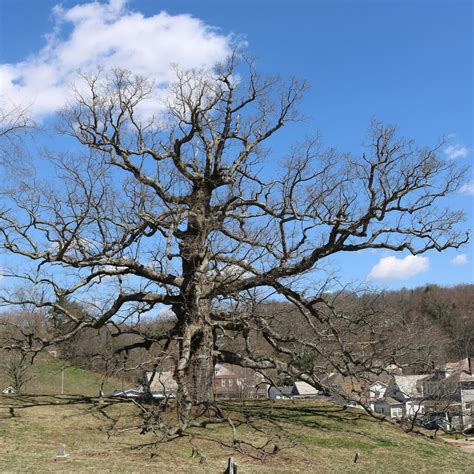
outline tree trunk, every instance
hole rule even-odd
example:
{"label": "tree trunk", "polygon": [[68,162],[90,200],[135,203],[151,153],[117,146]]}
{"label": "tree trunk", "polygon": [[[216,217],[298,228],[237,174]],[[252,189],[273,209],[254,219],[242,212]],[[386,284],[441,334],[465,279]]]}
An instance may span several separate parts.
{"label": "tree trunk", "polygon": [[214,396],[213,387],[214,368],[213,351],[213,337],[211,327],[205,326],[193,337],[192,342],[191,357],[187,368],[185,372],[186,381],[190,389],[191,399],[195,405],[205,403],[212,401]]}
{"label": "tree trunk", "polygon": [[214,356],[213,358],[214,338],[210,318],[211,303],[207,296],[208,290],[206,273],[208,269],[207,250],[207,239],[209,234],[210,204],[213,189],[202,183],[194,188],[193,197],[194,204],[193,211],[189,216],[188,225],[180,244],[183,269],[183,283],[181,287],[182,303],[174,308],[175,313],[179,322],[179,359],[177,364],[176,377],[178,384],[177,403],[178,415],[182,429],[185,429],[194,408],[197,414],[202,413],[202,408],[207,406],[213,397]]}
{"label": "tree trunk", "polygon": [[185,324],[183,330],[183,335],[179,343],[179,358],[176,373],[176,377],[178,385],[177,400],[178,418],[184,430],[195,407],[195,413],[200,413],[214,398],[213,384],[214,372],[214,359],[213,355],[214,341],[213,331],[211,326],[200,320],[200,322],[193,324]]}
{"label": "tree trunk", "polygon": [[199,327],[193,326],[187,326],[185,329],[185,334],[180,341],[179,350],[179,358],[176,373],[176,378],[178,383],[177,404],[179,419],[183,429],[186,427],[190,416],[194,408],[201,408],[206,405],[214,399],[213,382],[214,375],[213,340],[213,334],[210,326]]}

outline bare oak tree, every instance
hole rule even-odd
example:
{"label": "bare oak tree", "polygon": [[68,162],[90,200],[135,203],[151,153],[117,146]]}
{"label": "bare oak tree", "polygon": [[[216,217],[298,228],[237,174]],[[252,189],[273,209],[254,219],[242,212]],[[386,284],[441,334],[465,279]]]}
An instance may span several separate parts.
{"label": "bare oak tree", "polygon": [[[110,327],[113,334],[128,332],[136,338],[121,350],[161,345],[163,355],[174,351],[179,423],[172,433],[178,434],[194,423],[191,414],[210,405],[214,364],[218,361],[302,379],[322,387],[322,374],[334,369],[345,375],[381,369],[401,351],[401,338],[393,341],[387,334],[378,341],[374,321],[378,313],[369,300],[355,311],[339,309],[327,295],[325,264],[333,255],[372,249],[408,251],[415,255],[428,251],[459,247],[468,238],[457,229],[463,214],[437,206],[439,200],[457,189],[464,172],[438,156],[438,148],[419,148],[411,141],[398,138],[394,127],[373,123],[365,150],[360,156],[323,149],[317,138],[296,146],[285,157],[264,147],[285,125],[298,120],[297,106],[306,86],[294,80],[287,84],[276,78],[261,78],[249,63],[233,60],[214,71],[178,71],[176,81],[160,94],[167,98],[157,107],[154,85],[123,70],[84,78],[85,85],[78,88],[75,101],[62,117],[62,132],[83,146],[84,153],[49,153],[44,157],[55,165],[56,176],[42,186],[39,176],[34,183],[20,182],[3,201],[0,222],[0,247],[32,264],[4,272],[27,285],[22,291],[4,291],[3,304],[28,304],[62,313],[70,322],[66,333],[49,338],[36,337],[21,349],[34,351],[67,339],[87,328]],[[133,325],[143,314],[168,306],[176,320],[166,332],[141,332]],[[292,304],[294,319],[284,331],[260,303],[274,294]],[[87,318],[78,318],[59,303],[64,298],[87,301],[91,308]],[[310,352],[317,362],[309,368],[300,360]],[[376,348],[383,344],[391,348],[390,356]],[[217,342],[221,339],[240,340],[238,345]],[[254,345],[259,341],[266,346],[261,350]],[[363,335],[365,344],[356,342]]]}

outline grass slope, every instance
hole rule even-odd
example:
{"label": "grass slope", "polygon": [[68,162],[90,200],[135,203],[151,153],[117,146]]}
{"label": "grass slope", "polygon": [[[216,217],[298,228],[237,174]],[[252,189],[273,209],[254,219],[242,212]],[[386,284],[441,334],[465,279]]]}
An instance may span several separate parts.
{"label": "grass slope", "polygon": [[[263,444],[266,438],[259,430],[263,429],[273,437],[268,447],[278,446],[278,454],[269,454],[264,461],[235,454],[228,445],[232,444],[229,426],[213,425],[205,431],[195,431],[192,435],[173,442],[151,446],[156,439],[152,433],[140,435],[138,430],[132,428],[138,421],[136,407],[128,402],[101,401],[73,396],[54,397],[48,396],[0,396],[0,470],[12,472],[124,472],[215,473],[224,472],[228,456],[233,455],[237,458],[240,473],[286,473],[379,472],[408,473],[416,472],[437,473],[472,472],[474,456],[442,442],[404,433],[393,426],[373,420],[360,412],[321,402],[291,402],[275,401],[244,402],[230,401],[222,404],[222,408],[233,420],[246,419],[254,427],[236,428],[240,438]],[[70,456],[66,462],[55,462],[55,453],[60,442],[65,443]],[[194,445],[206,459],[203,465],[199,463],[200,456],[192,459],[191,452]],[[352,463],[356,451],[361,453],[359,464]]]}
{"label": "grass slope", "polygon": [[[23,392],[27,394],[38,394],[57,395],[61,393],[61,370],[64,366],[64,395],[71,395],[79,394],[87,396],[97,396],[99,392],[102,379],[100,374],[70,366],[70,364],[55,358],[48,354],[43,353],[38,355],[34,360],[30,368],[31,379],[24,387]],[[104,387],[106,393],[122,387],[122,382],[116,379],[106,380]],[[0,392],[11,383],[0,370]],[[0,352],[0,357],[6,356]]]}

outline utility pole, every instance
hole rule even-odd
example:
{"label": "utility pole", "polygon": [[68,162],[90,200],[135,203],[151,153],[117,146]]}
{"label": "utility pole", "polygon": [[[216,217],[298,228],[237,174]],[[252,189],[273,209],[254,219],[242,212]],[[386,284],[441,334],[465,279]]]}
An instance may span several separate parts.
{"label": "utility pole", "polygon": [[65,370],[64,364],[61,368],[61,395],[64,395],[64,368]]}

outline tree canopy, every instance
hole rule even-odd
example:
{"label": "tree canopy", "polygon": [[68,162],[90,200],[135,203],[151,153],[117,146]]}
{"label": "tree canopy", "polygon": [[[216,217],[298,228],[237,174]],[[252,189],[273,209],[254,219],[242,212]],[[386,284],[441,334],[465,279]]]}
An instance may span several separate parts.
{"label": "tree canopy", "polygon": [[[5,288],[1,297],[5,305],[30,305],[63,314],[69,321],[63,334],[35,337],[13,345],[36,351],[72,337],[84,329],[108,326],[114,336],[128,331],[137,337],[132,347],[159,345],[161,357],[173,359],[178,392],[179,425],[168,432],[179,433],[193,424],[192,413],[212,402],[212,378],[216,360],[271,373],[301,378],[320,388],[324,385],[322,374],[332,370],[348,376],[385,369],[406,346],[406,338],[392,336],[377,318],[383,311],[372,298],[362,298],[359,305],[334,305],[337,294],[329,293],[331,276],[324,271],[325,262],[333,255],[370,249],[406,250],[414,254],[460,247],[468,237],[457,229],[463,214],[441,206],[442,198],[457,190],[464,171],[438,155],[440,144],[426,149],[398,136],[395,127],[373,122],[364,152],[355,155],[324,148],[317,137],[295,145],[285,157],[265,146],[288,123],[298,121],[297,107],[306,84],[259,76],[251,62],[238,60],[237,55],[214,71],[176,71],[176,78],[157,101],[153,84],[122,69],[83,78],[70,107],[62,113],[60,132],[77,140],[84,152],[45,152],[44,158],[54,165],[57,174],[49,180],[39,176],[18,176],[17,184],[5,186],[0,217],[0,248],[33,263],[28,268],[19,266],[7,274],[22,283],[22,289]],[[139,331],[140,316],[162,307],[169,307],[175,319],[169,330],[156,334]],[[285,331],[262,301],[276,296],[292,305]],[[79,316],[61,301],[87,301],[89,310]],[[234,340],[239,344],[221,344],[218,335]],[[308,363],[307,354],[313,354],[314,363]]]}

